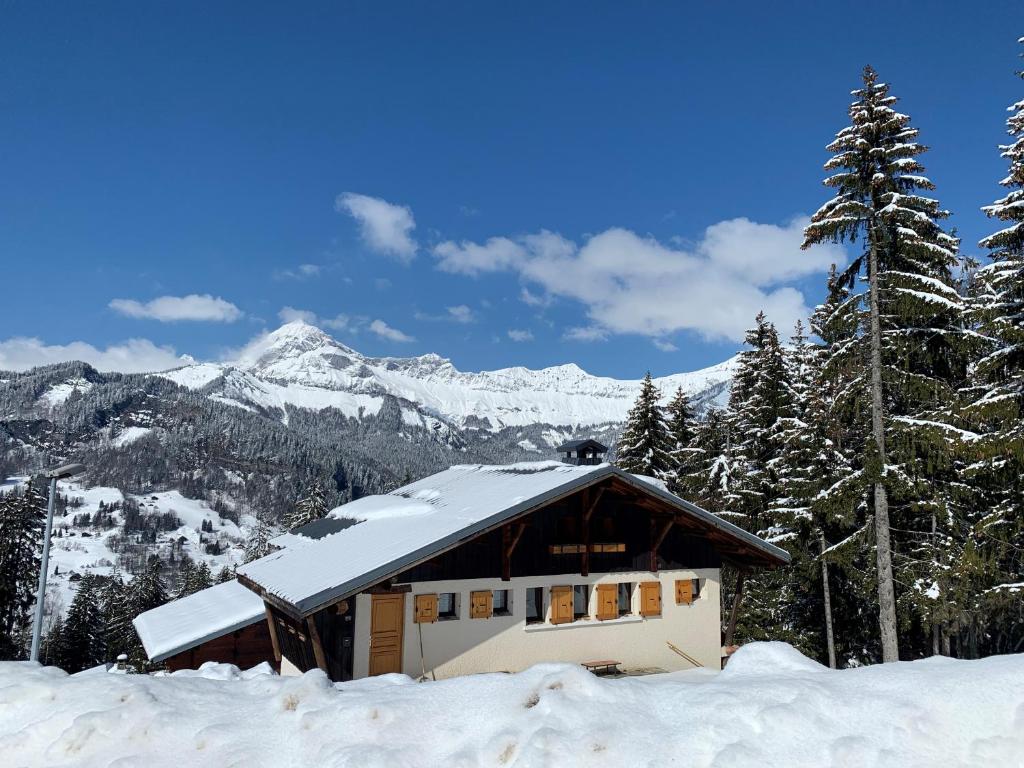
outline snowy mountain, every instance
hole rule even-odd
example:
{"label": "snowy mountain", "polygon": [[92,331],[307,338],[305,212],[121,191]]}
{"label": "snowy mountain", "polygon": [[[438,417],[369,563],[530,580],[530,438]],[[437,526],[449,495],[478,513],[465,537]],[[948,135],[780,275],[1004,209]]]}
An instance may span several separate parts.
{"label": "snowy mountain", "polygon": [[[265,413],[284,412],[286,405],[317,410],[331,407],[356,418],[379,413],[386,396],[393,396],[401,403],[403,420],[412,425],[434,427],[437,419],[456,428],[482,428],[490,431],[539,424],[571,428],[622,423],[639,390],[640,382],[592,376],[573,363],[539,370],[518,367],[475,373],[459,372],[449,360],[433,354],[409,358],[370,358],[352,349],[312,325],[298,321],[286,324],[247,349],[240,359],[228,364],[195,363],[160,375],[222,402]],[[673,375],[654,380],[667,396],[681,386],[700,407],[723,403],[735,366],[735,358],[704,370]]]}

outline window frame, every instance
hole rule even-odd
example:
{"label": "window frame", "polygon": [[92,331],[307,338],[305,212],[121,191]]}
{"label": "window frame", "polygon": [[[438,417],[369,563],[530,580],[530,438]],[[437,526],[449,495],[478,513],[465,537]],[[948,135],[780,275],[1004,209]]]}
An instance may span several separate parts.
{"label": "window frame", "polygon": [[[496,589],[492,590],[492,616],[511,616],[513,612],[512,605],[512,590],[507,589]],[[504,594],[502,600],[498,599],[498,594]]]}
{"label": "window frame", "polygon": [[[437,617],[437,621],[455,621],[460,619],[460,607],[459,592],[438,592]],[[445,596],[451,596],[452,607],[450,611],[442,611],[442,601]]]}

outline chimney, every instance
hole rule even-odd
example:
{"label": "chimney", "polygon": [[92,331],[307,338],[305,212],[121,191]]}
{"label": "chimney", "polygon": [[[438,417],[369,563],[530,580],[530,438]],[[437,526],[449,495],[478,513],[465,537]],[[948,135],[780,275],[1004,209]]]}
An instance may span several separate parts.
{"label": "chimney", "polygon": [[608,452],[608,447],[592,439],[586,439],[569,441],[563,444],[556,449],[561,455],[562,463],[584,466],[601,464],[605,461],[604,454]]}

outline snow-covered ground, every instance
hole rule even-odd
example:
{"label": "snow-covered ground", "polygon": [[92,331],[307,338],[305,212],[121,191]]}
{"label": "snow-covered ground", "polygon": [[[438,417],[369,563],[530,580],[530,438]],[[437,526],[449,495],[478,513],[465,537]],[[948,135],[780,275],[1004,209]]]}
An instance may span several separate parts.
{"label": "snow-covered ground", "polygon": [[333,686],[320,671],[284,679],[257,669],[244,674],[225,664],[159,677],[87,673],[69,678],[59,670],[22,663],[0,663],[0,753],[11,766],[144,766],[154,768],[190,766],[346,766],[400,768],[404,766],[683,766],[687,768],[757,766],[943,767],[1024,766],[1024,655],[967,662],[942,658],[834,672],[817,665],[783,644],[761,643],[742,648],[721,675],[702,671],[606,680],[569,665],[540,665],[517,675],[491,674],[418,684],[398,674]]}

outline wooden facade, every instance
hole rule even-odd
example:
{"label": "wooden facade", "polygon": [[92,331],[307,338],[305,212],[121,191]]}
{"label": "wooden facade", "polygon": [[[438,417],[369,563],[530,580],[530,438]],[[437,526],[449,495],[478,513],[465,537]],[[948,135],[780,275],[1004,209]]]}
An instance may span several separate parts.
{"label": "wooden facade", "polygon": [[184,669],[195,669],[209,661],[234,664],[242,669],[247,669],[266,661],[277,669],[277,665],[267,622],[263,620],[259,620],[241,629],[225,634],[167,658],[164,663],[169,671],[176,671]]}

